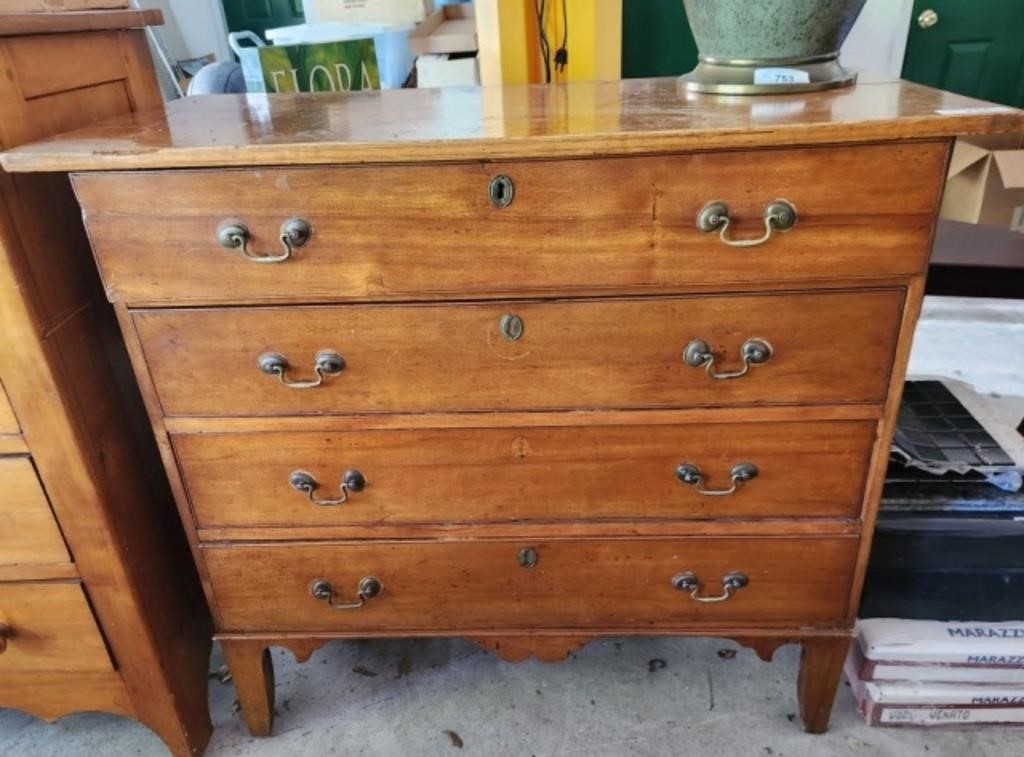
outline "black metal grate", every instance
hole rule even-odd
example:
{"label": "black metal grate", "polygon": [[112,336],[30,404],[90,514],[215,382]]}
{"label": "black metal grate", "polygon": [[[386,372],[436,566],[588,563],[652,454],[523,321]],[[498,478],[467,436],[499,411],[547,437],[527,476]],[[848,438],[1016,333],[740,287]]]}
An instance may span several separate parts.
{"label": "black metal grate", "polygon": [[950,391],[940,381],[908,381],[905,386],[894,442],[908,454],[924,462],[963,464],[975,466],[1013,466],[1014,462],[1010,457]]}

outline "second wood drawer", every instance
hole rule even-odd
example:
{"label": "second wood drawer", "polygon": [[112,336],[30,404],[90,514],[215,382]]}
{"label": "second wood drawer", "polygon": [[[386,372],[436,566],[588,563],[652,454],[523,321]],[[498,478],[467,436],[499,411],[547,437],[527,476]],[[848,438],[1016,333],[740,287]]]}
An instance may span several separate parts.
{"label": "second wood drawer", "polygon": [[[823,293],[466,304],[218,309],[135,310],[133,317],[165,415],[246,416],[365,412],[427,412],[477,410],[676,407],[751,404],[826,404],[881,401],[885,396],[904,290],[900,289]],[[742,372],[746,354],[754,362],[742,377],[716,380],[709,375]],[[689,364],[683,359],[695,349],[708,360]],[[325,366],[318,382],[314,365]],[[287,386],[282,381],[319,385]]]}
{"label": "second wood drawer", "polygon": [[[664,539],[578,539],[529,541],[331,543],[210,547],[203,550],[224,631],[410,631],[539,628],[654,628],[687,624],[826,624],[839,622],[846,610],[858,538],[769,538],[707,537]],[[382,590],[358,609],[335,609],[326,603],[355,604],[361,581],[376,578]],[[724,601],[705,603],[691,597],[721,596],[727,576],[740,572],[746,581]],[[691,573],[695,586],[678,585],[674,579]]]}
{"label": "second wood drawer", "polygon": [[[875,434],[875,421],[844,421],[592,426],[362,430],[335,432],[210,433],[174,435],[173,440],[199,528],[317,526],[542,520],[671,518],[856,517],[860,512],[865,474]],[[310,499],[344,501],[332,506],[314,506]],[[705,493],[728,489],[735,482],[737,489],[726,497]],[[698,471],[687,480],[678,467],[687,465]],[[296,487],[303,481],[316,481],[312,493]]]}

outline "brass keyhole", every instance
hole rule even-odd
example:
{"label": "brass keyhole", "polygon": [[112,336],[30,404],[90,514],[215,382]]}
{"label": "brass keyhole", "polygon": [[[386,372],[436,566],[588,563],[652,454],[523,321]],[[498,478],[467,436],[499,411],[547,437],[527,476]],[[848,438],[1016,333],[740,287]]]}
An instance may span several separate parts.
{"label": "brass keyhole", "polygon": [[490,201],[495,208],[503,208],[507,207],[512,203],[515,193],[515,188],[512,179],[506,175],[501,174],[493,177],[490,181],[488,189],[488,193]]}
{"label": "brass keyhole", "polygon": [[536,566],[539,560],[538,552],[533,547],[527,547],[520,550],[517,556],[517,559],[520,566],[526,568],[531,568]]}
{"label": "brass keyhole", "polygon": [[938,14],[932,9],[926,9],[918,16],[917,23],[921,29],[927,29],[931,28],[937,24],[939,20]]}
{"label": "brass keyhole", "polygon": [[507,341],[517,341],[523,336],[524,328],[524,324],[522,320],[519,316],[512,314],[506,314],[501,317],[499,324],[499,328],[502,335]]}

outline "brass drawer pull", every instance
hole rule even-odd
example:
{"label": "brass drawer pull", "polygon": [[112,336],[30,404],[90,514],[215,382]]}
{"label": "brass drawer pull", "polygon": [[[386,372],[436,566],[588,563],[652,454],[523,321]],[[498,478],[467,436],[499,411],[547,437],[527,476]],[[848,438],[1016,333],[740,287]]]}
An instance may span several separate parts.
{"label": "brass drawer pull", "polygon": [[694,486],[699,494],[707,496],[719,496],[730,495],[736,492],[742,484],[755,478],[759,472],[757,466],[751,463],[740,463],[733,466],[730,471],[731,485],[728,489],[703,489],[703,473],[697,465],[685,463],[678,466],[676,470],[676,477],[681,483]]}
{"label": "brass drawer pull", "polygon": [[282,354],[273,352],[263,353],[258,360],[258,367],[264,373],[277,377],[281,384],[294,389],[306,389],[318,387],[324,383],[326,376],[339,374],[345,367],[345,361],[343,357],[334,351],[324,351],[318,353],[315,359],[314,368],[317,378],[313,380],[295,381],[287,378],[286,374],[289,367],[289,361]]}
{"label": "brass drawer pull", "polygon": [[300,470],[295,470],[289,476],[289,482],[292,487],[305,495],[312,504],[319,507],[336,506],[344,504],[348,501],[349,493],[362,491],[366,485],[365,477],[359,470],[347,470],[342,474],[340,488],[341,496],[331,499],[320,499],[315,496],[315,491],[319,488],[319,484],[310,473]]}
{"label": "brass drawer pull", "polygon": [[228,250],[240,250],[243,256],[251,262],[260,263],[278,263],[286,261],[291,257],[294,250],[306,244],[312,235],[312,229],[308,221],[300,218],[291,218],[283,223],[278,233],[284,252],[277,255],[261,255],[252,253],[248,247],[251,235],[248,227],[237,221],[224,221],[218,227],[216,234],[219,244]]}
{"label": "brass drawer pull", "polygon": [[12,627],[4,623],[0,623],[0,654],[3,654],[7,649],[8,643],[8,639],[12,638],[14,634]]}
{"label": "brass drawer pull", "polygon": [[710,233],[719,232],[720,239],[724,244],[736,248],[744,248],[762,245],[771,238],[776,230],[787,231],[793,227],[797,220],[797,212],[793,204],[785,200],[778,199],[769,203],[765,208],[763,216],[765,228],[764,234],[760,237],[751,239],[730,239],[726,235],[731,222],[729,207],[722,201],[709,202],[697,215],[697,227],[701,232]]}
{"label": "brass drawer pull", "polygon": [[741,370],[717,372],[713,369],[716,357],[711,350],[707,342],[701,339],[695,339],[689,342],[683,352],[683,360],[688,366],[697,368],[704,367],[707,374],[711,379],[722,380],[738,378],[746,375],[750,370],[752,366],[765,364],[772,357],[773,349],[770,344],[762,339],[752,338],[743,343],[740,350],[743,366]]}
{"label": "brass drawer pull", "polygon": [[689,592],[692,599],[698,602],[707,603],[715,603],[724,601],[730,598],[735,591],[748,585],[749,579],[745,574],[738,572],[731,572],[722,577],[723,594],[711,596],[700,596],[700,581],[695,573],[687,571],[673,577],[671,583],[677,590]]}
{"label": "brass drawer pull", "polygon": [[310,595],[314,598],[324,602],[330,607],[337,610],[349,610],[358,609],[364,606],[367,600],[378,596],[383,591],[383,585],[378,579],[372,576],[366,576],[359,581],[356,601],[349,603],[339,603],[334,601],[335,594],[331,584],[327,579],[319,578],[311,582],[309,589]]}

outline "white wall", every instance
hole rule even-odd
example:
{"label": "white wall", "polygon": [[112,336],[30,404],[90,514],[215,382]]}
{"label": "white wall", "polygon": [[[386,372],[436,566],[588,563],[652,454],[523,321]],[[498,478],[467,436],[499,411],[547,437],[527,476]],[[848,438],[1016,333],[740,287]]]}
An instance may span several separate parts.
{"label": "white wall", "polygon": [[218,60],[232,60],[231,53],[226,40],[227,29],[222,6],[219,0],[135,0],[140,7],[160,9],[164,13],[165,25],[160,31],[169,53],[177,59],[194,58],[214,53]]}
{"label": "white wall", "polygon": [[897,78],[901,73],[914,0],[868,0],[841,51],[840,59],[843,65],[856,69],[880,71]]}

